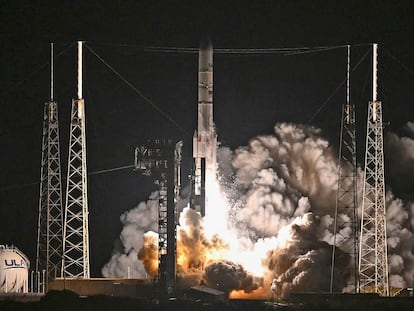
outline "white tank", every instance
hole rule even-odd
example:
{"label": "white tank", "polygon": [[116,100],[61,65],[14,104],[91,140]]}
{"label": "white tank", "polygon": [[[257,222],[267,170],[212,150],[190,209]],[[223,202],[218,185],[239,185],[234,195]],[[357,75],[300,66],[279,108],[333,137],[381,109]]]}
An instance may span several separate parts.
{"label": "white tank", "polygon": [[28,293],[28,274],[30,263],[28,259],[20,250],[13,246],[0,245],[0,293]]}

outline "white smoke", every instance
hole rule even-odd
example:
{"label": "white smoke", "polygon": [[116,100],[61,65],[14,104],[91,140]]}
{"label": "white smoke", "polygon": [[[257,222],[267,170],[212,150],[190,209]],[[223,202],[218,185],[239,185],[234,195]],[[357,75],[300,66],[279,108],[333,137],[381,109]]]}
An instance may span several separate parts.
{"label": "white smoke", "polygon": [[389,131],[385,137],[386,176],[390,186],[397,195],[404,199],[414,201],[414,190],[413,192],[414,176],[413,172],[414,170],[414,122],[408,122],[402,130],[404,134],[400,136]]}
{"label": "white smoke", "polygon": [[299,126],[283,123],[275,126],[275,136],[260,136],[252,139],[247,147],[241,147],[234,152],[233,163],[236,179],[229,192],[233,194],[233,199],[238,198],[237,210],[234,211],[233,219],[238,227],[244,226],[252,237],[269,237],[276,236],[279,230],[291,222],[296,216],[300,216],[310,211],[318,215],[325,215],[334,211],[337,182],[337,158],[333,153],[327,141],[319,137],[319,130],[312,127]]}
{"label": "white smoke", "polygon": [[412,231],[412,224],[414,203],[410,202],[406,203],[402,200],[394,197],[392,193],[387,193],[387,208],[386,212],[387,220],[387,235],[388,253],[390,280],[390,285],[397,287],[403,287],[412,286],[414,279],[414,235]]}
{"label": "white smoke", "polygon": [[147,276],[142,262],[137,260],[138,253],[142,247],[144,242],[143,237],[145,232],[150,231],[157,231],[158,213],[158,192],[153,192],[150,196],[147,202],[141,202],[134,208],[122,214],[120,217],[121,222],[124,226],[120,235],[120,241],[122,245],[114,250],[110,260],[106,263],[102,269],[102,275],[105,277],[126,277],[130,276],[134,278],[143,278]]}
{"label": "white smoke", "polygon": [[389,189],[386,196],[387,206],[386,214],[387,218],[387,235],[389,260],[390,284],[397,287],[405,287],[414,285],[414,190],[414,122],[408,122],[402,130],[402,136],[391,132],[387,133],[385,143],[386,165],[386,170]]}
{"label": "white smoke", "polygon": [[[285,297],[293,290],[329,291],[330,265],[332,246],[325,242],[333,243],[333,217],[335,209],[338,168],[336,155],[326,140],[320,137],[320,130],[306,126],[283,123],[275,126],[275,134],[255,137],[249,142],[248,146],[238,148],[233,154],[232,165],[235,178],[228,184],[228,192],[232,194],[231,201],[234,201],[231,218],[233,226],[239,230],[240,237],[251,238],[253,244],[259,242],[264,238],[276,237],[278,242],[262,260],[268,270],[266,284],[272,279],[277,279],[277,295]],[[347,272],[342,274],[336,270],[335,289],[340,291],[345,285]],[[349,257],[337,250],[345,271],[348,271]]]}
{"label": "white smoke", "polygon": [[[327,291],[330,285],[332,246],[325,242],[319,241],[317,236],[319,219],[313,213],[307,213],[300,217],[296,217],[290,225],[283,228],[279,234],[284,236],[283,243],[278,245],[271,252],[265,262],[271,272],[276,286],[275,290],[278,297],[286,298],[293,291]],[[339,261],[335,272],[335,278],[334,291],[338,291],[343,288],[349,275],[349,269],[340,269],[337,267],[348,267],[350,256],[337,249],[337,260]]]}
{"label": "white smoke", "polygon": [[[334,153],[327,140],[322,139],[319,128],[283,123],[275,126],[274,135],[259,136],[252,139],[247,146],[238,148],[234,152],[225,146],[218,149],[219,180],[225,190],[230,208],[228,221],[230,228],[237,236],[237,248],[241,251],[252,251],[251,261],[255,260],[265,267],[260,283],[239,263],[227,258],[211,259],[205,254],[211,252],[210,256],[218,249],[227,249],[226,236],[206,237],[203,219],[192,210],[184,209],[180,216],[180,225],[177,231],[178,247],[182,248],[179,254],[179,278],[185,283],[193,285],[202,280],[217,284],[225,284],[223,289],[242,289],[238,284],[245,284],[244,292],[259,292],[261,288],[270,288],[271,279],[276,279],[279,295],[286,296],[293,290],[329,291],[330,261],[334,234],[333,229],[337,187],[338,165],[338,155]],[[396,198],[389,190],[387,196],[387,208],[390,284],[397,287],[412,286],[414,275],[414,205],[412,200]],[[124,226],[120,237],[124,249],[115,250],[111,259],[102,270],[103,276],[126,276],[126,266],[135,264],[138,276],[144,276],[143,267],[137,256],[143,245],[144,231],[157,231],[157,198],[154,193],[147,203],[141,203],[134,209],[120,216]],[[401,155],[403,159],[390,168],[403,173],[406,181],[412,178],[412,171],[404,172],[404,167],[414,165],[413,140],[410,136],[401,138],[394,134],[388,134],[386,147],[396,156]],[[336,251],[343,269],[335,271],[335,289],[340,290],[347,286],[348,275],[352,273],[349,266],[350,261],[346,244]],[[358,169],[358,199],[362,198],[362,170]],[[340,228],[341,237],[349,237],[352,231],[348,224]],[[149,243],[145,250],[150,251],[153,247],[153,235],[149,234],[146,239]],[[340,214],[343,223],[349,223],[350,215]],[[407,198],[414,195],[412,188],[404,190]],[[407,128],[414,135],[414,123],[408,123]],[[230,280],[233,274],[246,281]],[[151,256],[145,257],[144,250],[140,257],[155,260]],[[228,276],[225,281],[220,274]],[[235,273],[222,273],[229,270]]]}

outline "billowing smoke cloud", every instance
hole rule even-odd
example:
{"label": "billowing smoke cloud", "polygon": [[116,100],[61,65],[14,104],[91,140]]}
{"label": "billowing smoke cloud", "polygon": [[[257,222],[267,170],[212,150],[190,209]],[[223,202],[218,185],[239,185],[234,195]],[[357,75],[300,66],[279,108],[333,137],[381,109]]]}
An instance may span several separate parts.
{"label": "billowing smoke cloud", "polygon": [[156,278],[158,271],[158,234],[152,231],[149,231],[144,234],[143,238],[144,242],[142,248],[139,250],[137,258],[142,261],[146,271],[151,278]]}
{"label": "billowing smoke cloud", "polygon": [[387,215],[387,232],[389,269],[390,275],[390,282],[393,286],[400,287],[414,286],[414,182],[414,122],[408,122],[402,130],[401,136],[391,132],[387,133],[385,142],[386,166],[386,177],[388,182],[389,190],[386,197],[387,205],[386,213]]}
{"label": "billowing smoke cloud", "polygon": [[236,205],[238,207],[232,218],[238,226],[245,225],[250,236],[265,237],[275,236],[280,229],[288,224],[294,217],[302,215],[310,210],[318,215],[322,215],[333,212],[335,201],[338,169],[337,164],[337,157],[333,153],[327,141],[319,137],[319,130],[312,127],[299,126],[284,123],[275,126],[275,136],[260,136],[252,139],[247,147],[241,147],[235,151],[232,162],[236,178],[237,189],[233,188],[230,192],[234,193],[234,197],[241,198]]}
{"label": "billowing smoke cloud", "polygon": [[[330,287],[331,261],[338,168],[338,158],[326,140],[320,137],[320,130],[306,126],[283,123],[275,126],[275,135],[258,136],[252,139],[247,146],[233,151],[223,146],[217,151],[220,173],[219,180],[228,200],[228,231],[211,236],[206,234],[207,221],[189,207],[181,210],[177,235],[177,278],[180,286],[186,287],[202,284],[229,292],[236,293],[238,297],[271,297],[270,284],[275,280],[277,297],[285,297],[295,291],[328,291]],[[140,215],[139,220],[124,214],[121,219],[125,226],[121,236],[124,249],[115,252],[111,260],[103,269],[107,276],[125,276],[118,272],[122,260],[138,262],[148,275],[155,276],[157,265],[157,245],[155,232],[143,233],[157,228],[157,203],[154,195],[147,203],[141,203],[137,208],[136,215]],[[390,190],[387,194],[387,209],[390,280],[391,286],[412,286],[414,275],[414,237],[412,231],[414,224],[414,205],[408,194],[403,200],[395,197]],[[405,154],[405,160],[395,164],[393,169],[402,171],[413,163],[412,141],[414,136],[414,123],[409,123],[406,130],[413,135],[401,138],[393,134],[387,136],[387,145],[394,154]],[[335,249],[337,261],[333,286],[335,291],[344,290],[348,284],[351,268],[350,245],[345,244]],[[352,231],[349,225],[350,214],[339,214],[344,226],[340,228],[341,236],[348,237]],[[358,170],[358,184],[362,186],[362,171]],[[412,187],[407,186],[404,193],[413,195]],[[410,174],[406,174],[406,180],[410,181]],[[358,193],[359,201],[363,197]]]}
{"label": "billowing smoke cloud", "polygon": [[142,202],[137,206],[129,211],[123,213],[120,217],[121,222],[124,226],[120,235],[120,240],[111,257],[110,261],[103,266],[102,271],[102,275],[105,277],[126,277],[130,276],[136,278],[143,278],[147,276],[142,262],[137,260],[138,253],[143,245],[143,236],[146,231],[157,231],[158,211],[158,192],[155,192],[150,195],[148,202]]}
{"label": "billowing smoke cloud", "polygon": [[413,192],[414,178],[414,122],[408,122],[402,131],[403,135],[400,136],[395,133],[388,132],[385,138],[386,174],[387,180],[396,195],[403,199],[414,201],[414,190]]}
{"label": "billowing smoke cloud", "polygon": [[392,194],[388,192],[387,197],[387,208],[386,212],[387,220],[387,236],[390,282],[393,286],[403,288],[414,285],[414,242],[413,225],[412,225],[414,217],[414,202],[405,202],[399,198],[394,198]]}
{"label": "billowing smoke cloud", "polygon": [[217,289],[229,293],[234,290],[242,290],[246,292],[246,293],[250,293],[255,290],[258,289],[259,285],[260,279],[256,279],[250,274],[245,270],[241,264],[237,264],[233,262],[225,260],[220,260],[210,264],[205,268],[204,273],[203,280],[208,287]]}
{"label": "billowing smoke cloud", "polygon": [[[284,239],[279,243],[278,247],[271,251],[269,256],[265,261],[267,266],[271,272],[276,284],[276,296],[284,298],[288,297],[291,292],[296,291],[329,291],[330,286],[332,246],[327,243],[322,241],[318,241],[318,219],[313,213],[307,213],[301,217],[297,217],[290,225],[283,228],[279,234],[284,235]],[[336,268],[333,287],[334,292],[341,291],[344,287],[349,276],[349,270]],[[337,249],[336,257],[339,262],[335,267],[347,267],[349,264],[350,256]]]}
{"label": "billowing smoke cloud", "polygon": [[[275,126],[275,136],[260,136],[251,140],[248,147],[236,149],[233,165],[236,170],[237,179],[240,184],[249,187],[259,175],[263,169],[272,168],[277,174],[276,180],[282,178],[286,184],[286,189],[281,189],[285,194],[294,196],[293,201],[299,196],[304,195],[308,197],[311,204],[319,214],[325,210],[330,211],[336,195],[337,177],[338,170],[337,165],[337,157],[332,151],[328,142],[320,137],[320,129],[283,123]],[[283,181],[279,185],[283,188]]]}

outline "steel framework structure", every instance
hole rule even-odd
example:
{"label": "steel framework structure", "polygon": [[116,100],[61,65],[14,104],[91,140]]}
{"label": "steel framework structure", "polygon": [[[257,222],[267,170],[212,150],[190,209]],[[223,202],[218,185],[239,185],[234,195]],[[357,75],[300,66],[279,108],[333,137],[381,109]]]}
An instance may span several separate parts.
{"label": "steel framework structure", "polygon": [[69,149],[67,179],[66,198],[64,225],[63,255],[62,264],[62,274],[65,277],[78,278],[90,278],[89,257],[89,240],[88,217],[87,175],[86,154],[86,136],[84,100],[82,98],[82,42],[78,42],[78,100],[72,100]]}
{"label": "steel framework structure", "polygon": [[135,169],[148,176],[152,176],[158,186],[159,193],[158,222],[158,271],[159,293],[161,299],[173,297],[175,293],[176,263],[176,234],[177,216],[176,205],[178,198],[180,187],[180,171],[182,148],[182,141],[172,145],[171,141],[160,142],[160,140],[156,140],[140,146],[135,149]]}
{"label": "steel framework structure", "polygon": [[357,174],[356,141],[355,106],[350,103],[350,46],[348,46],[347,52],[347,83],[346,104],[343,105],[342,110],[340,140],[338,168],[338,186],[336,200],[336,204],[334,226],[334,241],[332,251],[330,293],[337,289],[333,288],[337,277],[337,271],[343,270],[340,254],[335,251],[337,247],[346,253],[350,255],[351,261],[349,267],[351,270],[351,275],[350,284],[356,293],[358,286],[358,242],[357,187]]}
{"label": "steel framework structure", "polygon": [[46,281],[53,278],[59,277],[61,273],[62,249],[62,224],[63,218],[60,155],[59,131],[58,112],[58,105],[53,99],[53,42],[51,45],[51,98],[49,102],[45,103],[44,110],[43,128],[40,189],[38,219],[36,270],[38,272],[44,272],[46,276]]}
{"label": "steel framework structure", "polygon": [[61,272],[62,248],[62,220],[63,216],[62,209],[62,196],[61,183],[60,160],[59,129],[57,103],[52,101],[45,104],[44,111],[43,131],[41,173],[38,224],[37,250],[36,271],[45,271],[47,279],[59,277]]}
{"label": "steel framework structure", "polygon": [[377,101],[377,83],[376,79],[377,63],[377,44],[373,45],[373,100],[369,103],[368,110],[365,165],[361,226],[359,271],[360,287],[360,293],[377,293],[383,296],[389,296],[388,271],[387,246],[386,225],[385,194],[384,169],[383,134],[382,109],[381,101]]}

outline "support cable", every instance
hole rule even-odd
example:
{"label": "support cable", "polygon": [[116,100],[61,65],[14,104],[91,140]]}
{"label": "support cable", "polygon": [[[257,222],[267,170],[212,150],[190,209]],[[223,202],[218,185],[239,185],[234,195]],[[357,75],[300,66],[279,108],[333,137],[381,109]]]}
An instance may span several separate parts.
{"label": "support cable", "polygon": [[160,107],[155,104],[139,90],[130,82],[124,77],[112,66],[87,45],[85,43],[85,47],[96,57],[113,73],[117,76],[126,84],[137,94],[146,102],[152,106],[155,109],[163,116],[173,124],[181,131],[187,136],[191,136],[188,132],[175,121],[170,115],[163,111]]}
{"label": "support cable", "polygon": [[[214,54],[274,54],[293,55],[305,53],[315,53],[327,51],[329,50],[343,48],[348,46],[348,44],[343,44],[341,45],[336,45],[318,46],[310,47],[312,46],[293,47],[271,48],[214,48],[213,50]],[[160,46],[146,46],[130,44],[123,44],[101,43],[94,42],[93,44],[98,45],[117,47],[130,48],[139,49],[145,52],[167,53],[190,54],[196,54],[199,52],[199,48],[188,47]],[[362,44],[355,44],[351,47],[366,46],[370,45],[370,43],[364,43]]]}
{"label": "support cable", "polygon": [[[346,83],[347,79],[348,78],[344,78],[329,96],[323,102],[319,107],[317,110],[307,122],[306,125],[309,125],[313,120],[322,110],[328,103],[336,94],[345,83]],[[354,72],[359,66],[365,58],[369,53],[369,51],[367,51],[360,59],[356,65],[352,68],[351,72]]]}

